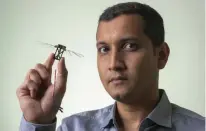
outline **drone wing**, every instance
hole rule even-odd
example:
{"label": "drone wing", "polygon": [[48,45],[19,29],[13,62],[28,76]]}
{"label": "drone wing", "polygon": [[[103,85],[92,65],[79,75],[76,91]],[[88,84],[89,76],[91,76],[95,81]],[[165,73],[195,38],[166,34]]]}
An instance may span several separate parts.
{"label": "drone wing", "polygon": [[84,57],[82,54],[75,52],[71,50],[66,50],[66,52],[68,52],[71,56],[73,54],[79,57]]}
{"label": "drone wing", "polygon": [[[44,42],[40,41],[36,41],[39,43],[43,45],[50,46],[48,47],[58,48],[60,46],[58,45],[54,45]],[[72,54],[73,54],[79,57],[84,57],[82,54],[75,52],[71,50],[64,50],[71,55],[70,56],[72,56]],[[61,46],[63,46],[62,44]],[[65,46],[65,48],[66,48],[66,47]]]}
{"label": "drone wing", "polygon": [[56,47],[56,45],[53,45],[45,42],[37,41],[39,43],[43,45],[46,45],[52,47]]}

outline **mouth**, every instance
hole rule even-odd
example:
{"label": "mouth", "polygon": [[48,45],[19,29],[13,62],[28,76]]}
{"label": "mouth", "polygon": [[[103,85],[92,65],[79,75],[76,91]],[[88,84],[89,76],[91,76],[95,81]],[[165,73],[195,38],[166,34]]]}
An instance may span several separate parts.
{"label": "mouth", "polygon": [[127,78],[123,76],[119,76],[117,77],[112,77],[109,82],[110,83],[117,84],[121,84],[127,80]]}

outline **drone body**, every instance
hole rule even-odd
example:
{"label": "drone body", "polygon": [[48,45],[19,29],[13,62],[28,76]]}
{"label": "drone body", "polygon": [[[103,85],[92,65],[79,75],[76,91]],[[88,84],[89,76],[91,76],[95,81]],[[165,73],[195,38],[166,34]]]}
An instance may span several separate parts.
{"label": "drone body", "polygon": [[55,55],[55,59],[57,60],[60,60],[61,59],[64,52],[65,50],[66,52],[66,46],[59,44],[54,46],[56,47]]}

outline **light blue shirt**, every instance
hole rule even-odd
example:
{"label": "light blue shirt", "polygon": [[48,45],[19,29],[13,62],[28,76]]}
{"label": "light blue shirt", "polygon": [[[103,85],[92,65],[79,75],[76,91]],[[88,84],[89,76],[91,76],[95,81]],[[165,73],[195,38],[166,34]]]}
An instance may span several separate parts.
{"label": "light blue shirt", "polygon": [[[174,104],[170,103],[165,91],[160,89],[159,91],[160,93],[160,100],[156,106],[153,110],[142,122],[140,126],[140,130],[138,131],[204,131],[205,129],[205,118],[201,116],[196,113],[186,109]],[[114,116],[116,108],[116,104],[114,104],[107,107],[101,109],[83,112],[67,117],[62,120],[62,124],[57,128],[57,131],[118,131],[116,121]],[[56,127],[56,122],[51,124],[46,125],[29,123],[22,117],[21,123],[20,126],[20,131],[55,131]]]}

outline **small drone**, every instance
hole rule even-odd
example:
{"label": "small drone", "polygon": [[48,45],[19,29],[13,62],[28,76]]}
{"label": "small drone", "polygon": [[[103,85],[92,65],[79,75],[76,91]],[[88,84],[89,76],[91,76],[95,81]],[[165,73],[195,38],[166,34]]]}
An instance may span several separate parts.
{"label": "small drone", "polygon": [[75,52],[71,50],[67,50],[66,47],[66,46],[60,44],[56,45],[54,45],[47,43],[41,42],[42,44],[47,45],[53,47],[57,48],[56,49],[55,54],[55,58],[56,60],[60,60],[61,59],[63,54],[65,51],[69,53],[71,56],[73,54],[79,57],[84,57],[82,54],[78,53]]}

